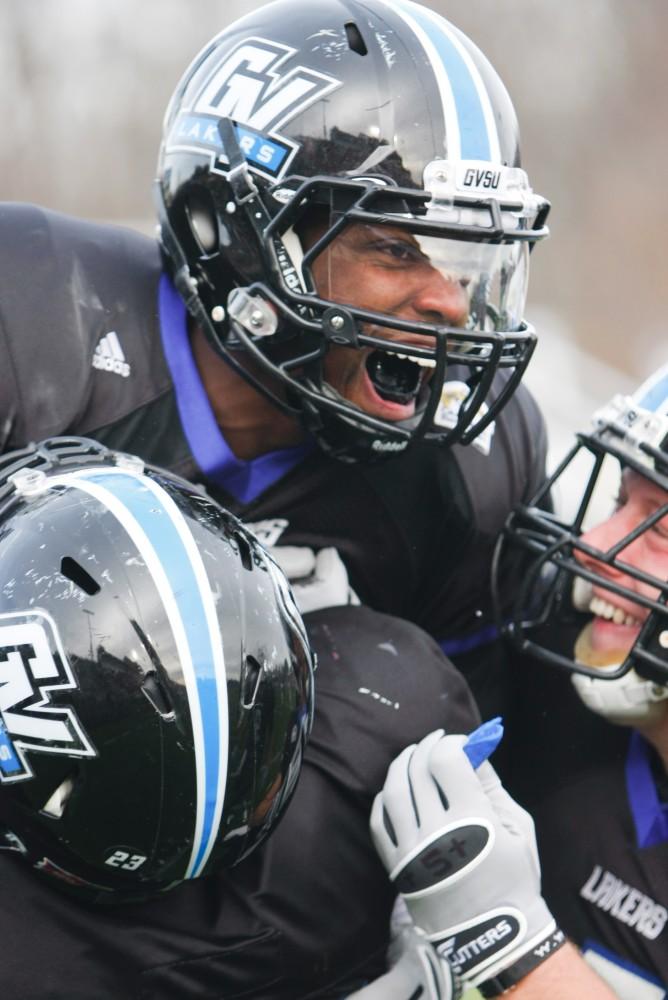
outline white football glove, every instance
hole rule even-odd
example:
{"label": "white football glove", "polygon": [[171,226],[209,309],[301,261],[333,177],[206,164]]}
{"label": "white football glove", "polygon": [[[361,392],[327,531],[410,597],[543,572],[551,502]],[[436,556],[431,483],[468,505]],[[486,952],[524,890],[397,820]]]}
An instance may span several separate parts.
{"label": "white football glove", "polygon": [[437,731],[406,750],[391,764],[382,792],[375,799],[371,817],[371,829],[376,848],[393,882],[402,894],[412,918],[467,987],[483,984],[484,995],[492,995],[509,987],[560,946],[564,939],[540,893],[540,873],[532,818],[505,792],[492,766],[486,760],[475,771],[463,749],[467,738]]}
{"label": "white football glove", "polygon": [[273,546],[267,550],[287,577],[298,608],[302,614],[330,607],[361,603],[349,584],[347,571],[335,547],[324,548],[316,554],[312,548],[300,546]]}
{"label": "white football glove", "polygon": [[424,934],[411,924],[402,928],[397,938],[393,941],[391,950],[396,960],[390,971],[363,988],[349,995],[348,1000],[414,1000],[417,996],[422,1000],[455,1000],[459,995],[459,991],[449,967],[440,960]]}

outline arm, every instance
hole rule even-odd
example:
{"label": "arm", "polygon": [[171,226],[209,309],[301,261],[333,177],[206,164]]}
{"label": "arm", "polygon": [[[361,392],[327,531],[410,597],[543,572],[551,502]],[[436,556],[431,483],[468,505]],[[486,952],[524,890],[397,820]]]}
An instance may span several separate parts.
{"label": "arm", "polygon": [[[447,964],[440,961],[435,950],[421,932],[414,928],[403,932],[400,955],[387,973],[349,996],[347,1000],[412,1000],[418,996],[423,1000],[455,1000],[461,996],[460,988]],[[616,1000],[610,989],[587,964],[572,943],[566,944],[516,984],[512,991],[513,1000],[570,1000],[574,997],[585,997],[589,1000]]]}
{"label": "arm", "polygon": [[489,762],[473,768],[464,751],[465,736],[447,736],[439,730],[403,752],[391,765],[382,793],[375,800],[371,821],[373,839],[393,882],[401,892],[413,920],[467,986],[476,986],[485,997],[494,997],[510,989],[525,1000],[548,996],[553,1000],[569,1000],[573,996],[609,998],[615,997],[565,941],[540,893],[540,872],[531,817],[506,794]]}
{"label": "arm", "polygon": [[567,942],[562,948],[522,979],[512,991],[512,1000],[568,1000],[575,997],[585,997],[589,1000],[616,1000],[616,996],[607,985],[587,964],[573,944]]}

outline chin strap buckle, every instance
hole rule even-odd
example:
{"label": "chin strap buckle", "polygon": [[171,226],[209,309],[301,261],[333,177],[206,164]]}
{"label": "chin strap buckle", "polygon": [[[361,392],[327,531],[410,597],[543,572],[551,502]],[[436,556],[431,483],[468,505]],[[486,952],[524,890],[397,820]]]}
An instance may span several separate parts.
{"label": "chin strap buckle", "polygon": [[227,309],[230,319],[252,335],[256,337],[264,337],[272,335],[277,331],[278,321],[276,314],[270,305],[259,296],[251,296],[245,288],[234,288],[230,293],[227,304]]}

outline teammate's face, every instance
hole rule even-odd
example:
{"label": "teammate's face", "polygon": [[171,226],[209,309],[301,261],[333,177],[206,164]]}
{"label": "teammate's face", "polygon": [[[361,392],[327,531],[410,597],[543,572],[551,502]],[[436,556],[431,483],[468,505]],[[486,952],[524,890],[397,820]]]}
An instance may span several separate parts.
{"label": "teammate's face", "polygon": [[[313,262],[313,274],[319,294],[323,297],[342,304],[387,314],[401,319],[455,327],[465,327],[469,313],[468,279],[448,272],[443,265],[436,266],[414,236],[397,227],[356,224],[348,228]],[[344,397],[371,415],[391,420],[402,420],[413,416],[419,384],[429,376],[429,368],[413,369],[416,381],[413,398],[405,402],[384,398],[372,380],[366,365],[374,350],[332,346],[326,356],[324,368],[326,381]],[[434,339],[368,325],[365,329],[368,333],[381,338],[421,346],[434,347]]]}
{"label": "teammate's face", "polygon": [[[636,639],[649,610],[631,600],[607,590],[603,584],[593,585],[593,594],[590,609],[595,617],[578,638],[577,658],[591,666],[605,666],[623,661]],[[583,541],[600,550],[607,551],[668,502],[668,493],[636,472],[627,469],[623,476],[615,512],[609,519],[583,535]],[[668,513],[619,552],[618,559],[663,581],[668,580]],[[576,553],[578,560],[606,580],[622,585],[635,593],[654,599],[659,595],[656,589],[617,568],[603,564],[582,553]]]}

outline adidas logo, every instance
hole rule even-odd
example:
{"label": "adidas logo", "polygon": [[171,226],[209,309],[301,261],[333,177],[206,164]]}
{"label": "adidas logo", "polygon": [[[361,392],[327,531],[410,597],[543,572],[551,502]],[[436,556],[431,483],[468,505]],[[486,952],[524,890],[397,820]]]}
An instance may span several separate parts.
{"label": "adidas logo", "polygon": [[130,365],[126,362],[116,331],[112,331],[101,338],[94,353],[92,363],[93,367],[100,370],[114,373],[126,378],[130,375],[131,371]]}

